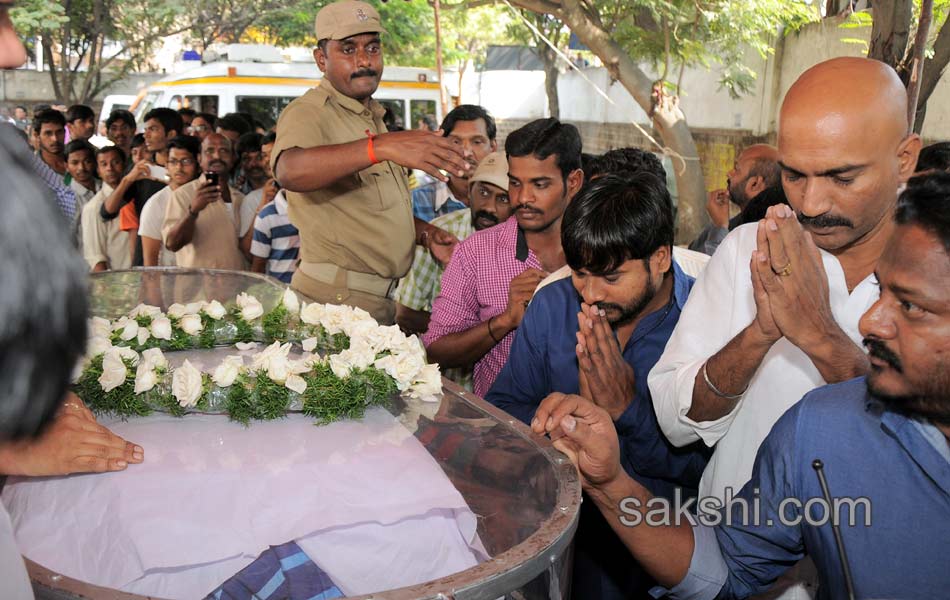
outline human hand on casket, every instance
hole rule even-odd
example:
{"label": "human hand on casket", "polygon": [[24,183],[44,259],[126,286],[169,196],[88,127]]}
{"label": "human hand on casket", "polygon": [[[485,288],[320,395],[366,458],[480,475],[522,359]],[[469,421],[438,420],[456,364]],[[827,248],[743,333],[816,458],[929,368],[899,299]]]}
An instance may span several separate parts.
{"label": "human hand on casket", "polygon": [[531,423],[532,431],[538,434],[548,434],[557,449],[566,454],[578,470],[585,488],[607,486],[619,478],[623,472],[620,462],[619,442],[613,421],[607,411],[580,396],[552,393],[541,402]]}
{"label": "human hand on casket", "polygon": [[144,449],[123,439],[96,422],[95,417],[77,396],[69,392],[55,419],[44,433],[35,440],[12,443],[0,447],[0,474],[30,476],[65,475],[75,473],[116,471],[125,469],[128,464],[141,463],[144,459]]}

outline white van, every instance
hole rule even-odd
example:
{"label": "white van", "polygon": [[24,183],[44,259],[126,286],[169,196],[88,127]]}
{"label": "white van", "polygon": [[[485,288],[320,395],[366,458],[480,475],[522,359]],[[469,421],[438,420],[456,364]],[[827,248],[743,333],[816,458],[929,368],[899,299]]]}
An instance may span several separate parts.
{"label": "white van", "polygon": [[[149,86],[141,95],[133,111],[141,129],[143,116],[152,108],[169,107],[177,110],[184,107],[221,116],[233,112],[249,112],[267,129],[273,128],[284,106],[319,83],[322,74],[310,56],[308,63],[284,61],[279,50],[272,46],[235,44],[226,47],[220,60],[167,77]],[[438,124],[442,118],[439,100],[439,85],[435,70],[393,66],[385,66],[382,80],[374,98],[392,111],[397,125],[409,129],[413,129],[423,116],[431,116]]]}

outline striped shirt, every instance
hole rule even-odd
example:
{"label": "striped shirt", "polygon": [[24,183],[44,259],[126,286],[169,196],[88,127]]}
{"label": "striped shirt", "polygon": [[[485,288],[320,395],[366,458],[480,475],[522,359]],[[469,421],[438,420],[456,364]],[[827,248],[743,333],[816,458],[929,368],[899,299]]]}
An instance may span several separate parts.
{"label": "striped shirt", "polygon": [[[505,311],[507,307],[509,288],[512,280],[529,268],[543,269],[539,259],[529,248],[516,219],[510,218],[506,222],[475,233],[458,245],[443,275],[441,291],[433,303],[432,314],[428,330],[422,338],[427,347],[445,335],[466,331]],[[507,361],[516,330],[510,332],[474,365],[474,380],[473,391],[483,398]]]}
{"label": "striped shirt", "polygon": [[288,285],[297,266],[300,242],[298,230],[290,221],[287,211],[287,201],[282,191],[279,191],[273,200],[262,208],[255,220],[251,254],[256,257],[267,259],[267,273]]}
{"label": "striped shirt", "polygon": [[64,182],[63,177],[54,171],[37,155],[30,153],[30,159],[33,170],[55,194],[58,205],[64,215],[71,221],[75,219],[78,211],[77,200],[73,191]]}

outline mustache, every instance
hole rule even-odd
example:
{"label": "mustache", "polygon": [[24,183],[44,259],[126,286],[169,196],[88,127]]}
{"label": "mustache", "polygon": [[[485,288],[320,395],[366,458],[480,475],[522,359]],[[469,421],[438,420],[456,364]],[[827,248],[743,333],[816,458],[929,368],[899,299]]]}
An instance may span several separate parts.
{"label": "mustache", "polygon": [[624,307],[616,303],[604,302],[603,301],[594,303],[594,306],[605,311],[612,310],[620,312],[624,312]]}
{"label": "mustache", "polygon": [[798,219],[802,226],[808,227],[809,226],[816,228],[840,227],[854,228],[853,222],[845,217],[828,214],[819,215],[814,217],[809,217],[798,213]]}
{"label": "mustache", "polygon": [[525,204],[520,204],[514,208],[512,212],[521,212],[530,213],[541,214],[541,211],[529,205]]}
{"label": "mustache", "polygon": [[865,337],[862,342],[868,351],[869,355],[885,362],[899,373],[903,373],[903,369],[899,357],[880,340],[872,337]]}
{"label": "mustache", "polygon": [[351,74],[350,79],[353,79],[363,77],[378,77],[378,72],[374,70],[370,69],[361,69]]}
{"label": "mustache", "polygon": [[482,220],[490,221],[493,223],[498,224],[499,220],[497,216],[493,214],[486,211],[477,211],[474,216],[475,220],[484,219]]}

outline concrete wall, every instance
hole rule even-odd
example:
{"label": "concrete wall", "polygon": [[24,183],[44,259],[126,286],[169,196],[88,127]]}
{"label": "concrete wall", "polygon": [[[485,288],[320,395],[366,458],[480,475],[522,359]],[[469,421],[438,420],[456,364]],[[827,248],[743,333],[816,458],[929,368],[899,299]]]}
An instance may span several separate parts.
{"label": "concrete wall", "polygon": [[[20,69],[16,70],[0,70],[0,102],[8,105],[23,104],[29,108],[32,104],[41,102],[50,103],[56,99],[51,81],[49,72],[40,72],[32,70]],[[95,97],[94,108],[98,110],[103,98],[110,94],[137,94],[140,90],[164,76],[160,74],[142,73],[135,73],[114,84]]]}

